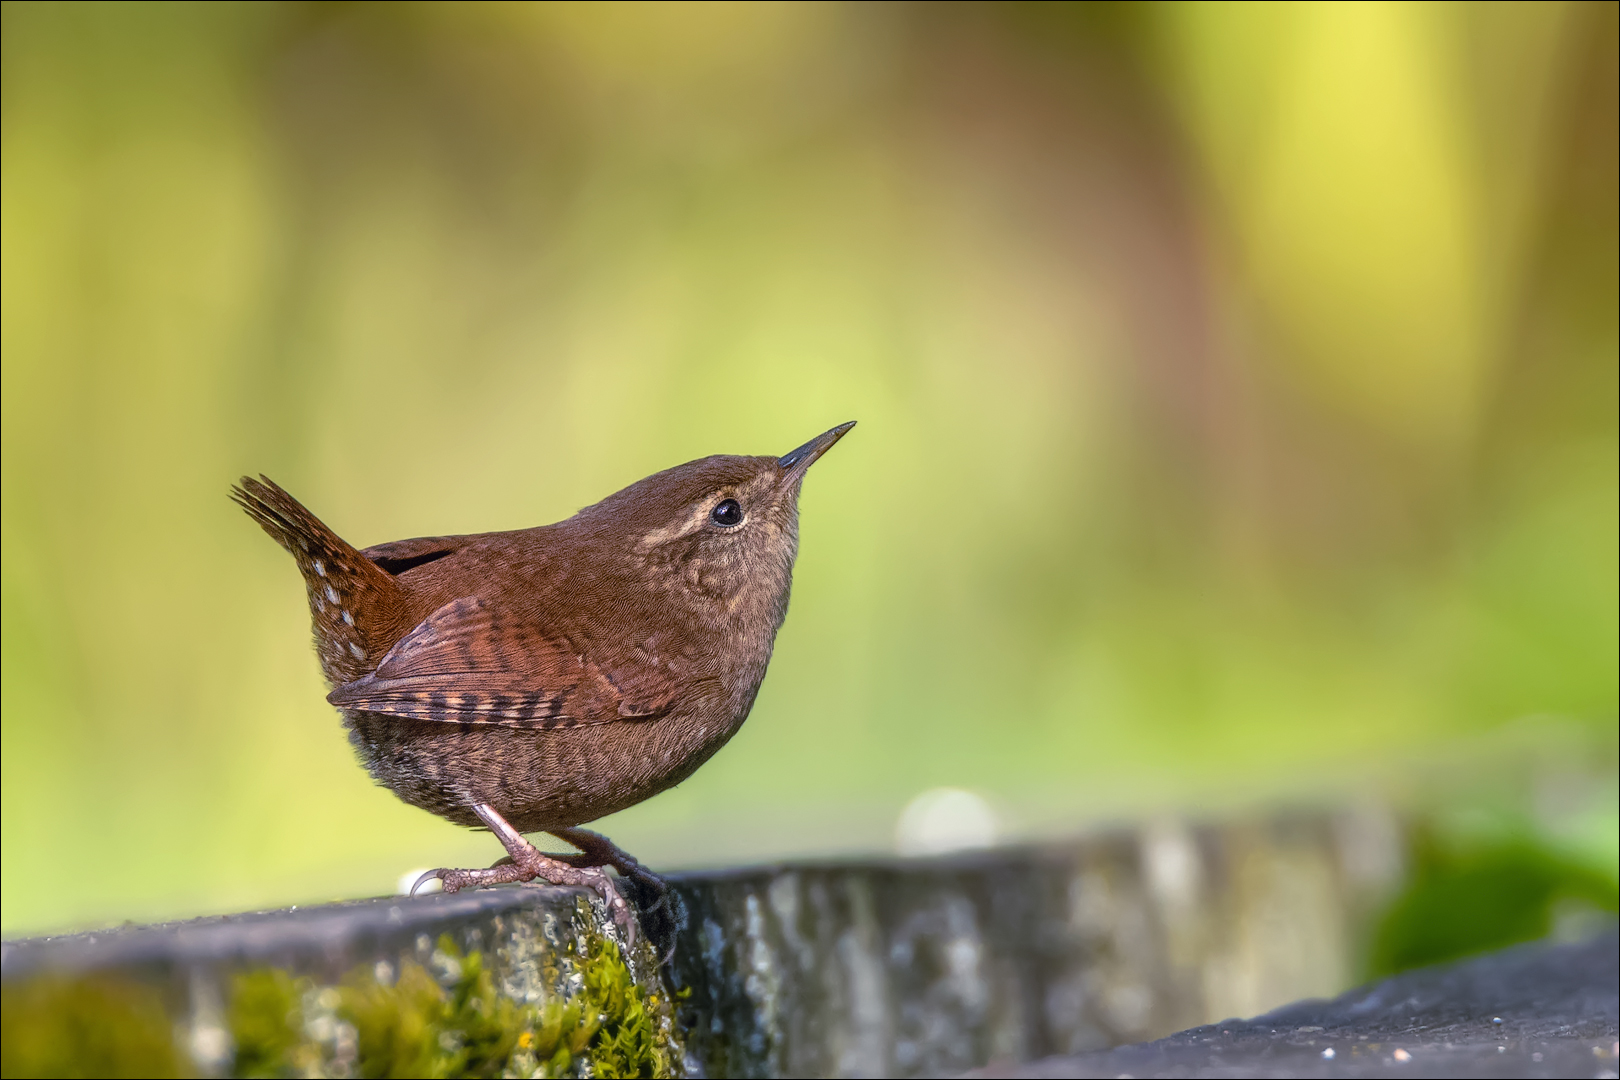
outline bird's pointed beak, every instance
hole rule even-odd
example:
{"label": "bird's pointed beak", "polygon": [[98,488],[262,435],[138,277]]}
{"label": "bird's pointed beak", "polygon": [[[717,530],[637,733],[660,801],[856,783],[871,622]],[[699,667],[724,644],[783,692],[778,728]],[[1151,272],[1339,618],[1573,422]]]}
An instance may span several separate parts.
{"label": "bird's pointed beak", "polygon": [[855,426],[856,422],[850,421],[839,425],[820,435],[778,459],[778,465],[792,477],[802,477],[809,467],[851,429]]}

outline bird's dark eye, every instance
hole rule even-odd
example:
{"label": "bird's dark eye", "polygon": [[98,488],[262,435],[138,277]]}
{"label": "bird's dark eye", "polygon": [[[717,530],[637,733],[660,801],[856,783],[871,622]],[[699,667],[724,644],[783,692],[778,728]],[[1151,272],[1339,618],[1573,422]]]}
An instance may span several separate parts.
{"label": "bird's dark eye", "polygon": [[711,520],[716,524],[722,526],[735,526],[743,520],[743,510],[735,499],[725,499],[716,506],[711,513]]}

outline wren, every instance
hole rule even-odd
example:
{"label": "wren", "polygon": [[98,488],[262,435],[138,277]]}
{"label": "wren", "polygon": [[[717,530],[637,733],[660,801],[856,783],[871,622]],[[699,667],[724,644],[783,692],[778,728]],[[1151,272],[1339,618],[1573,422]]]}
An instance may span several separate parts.
{"label": "wren", "polygon": [[[604,867],[662,892],[660,880],[602,835],[578,826],[653,797],[687,778],[736,734],[751,710],[787,610],[798,541],[797,502],[807,469],[855,425],[834,428],[782,457],[710,456],[654,474],[557,523],[524,530],[408,539],[357,550],[268,478],[244,478],[231,495],[296,561],[307,588],[318,660],[355,751],[374,779],[404,801],[461,825],[487,828],[502,842],[508,856],[487,869],[437,869],[416,884],[438,877],[445,891],[533,879],[595,888],[625,931],[634,933],[628,907]],[[522,834],[547,832],[580,849],[580,854],[545,855]]]}

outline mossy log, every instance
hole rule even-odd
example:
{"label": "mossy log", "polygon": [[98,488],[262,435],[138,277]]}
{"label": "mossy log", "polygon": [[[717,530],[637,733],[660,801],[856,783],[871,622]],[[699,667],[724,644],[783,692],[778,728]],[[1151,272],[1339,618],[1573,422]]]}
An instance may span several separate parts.
{"label": "mossy log", "polygon": [[[358,902],[4,944],[6,1075],[493,1075],[922,1076],[964,1071],[991,1061],[1024,1061],[1148,1040],[1221,1016],[1251,1015],[1298,998],[1335,993],[1353,982],[1358,925],[1401,879],[1404,838],[1393,818],[1366,812],[1297,813],[1195,828],[1173,820],[1059,844],[942,856],[779,867],[675,878],[669,902],[631,950],[585,892],[532,887]],[[660,968],[658,953],[673,944],[673,961]]]}

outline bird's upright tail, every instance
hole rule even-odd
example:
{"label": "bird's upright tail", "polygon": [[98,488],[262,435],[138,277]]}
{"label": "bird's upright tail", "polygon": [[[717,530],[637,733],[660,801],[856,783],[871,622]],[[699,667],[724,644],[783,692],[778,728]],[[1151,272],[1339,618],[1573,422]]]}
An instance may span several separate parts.
{"label": "bird's upright tail", "polygon": [[231,492],[232,498],[295,559],[306,585],[318,657],[327,682],[334,687],[371,673],[398,635],[393,624],[404,609],[403,589],[393,577],[342,538],[274,482],[263,476],[256,480],[245,476]]}

